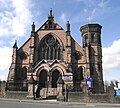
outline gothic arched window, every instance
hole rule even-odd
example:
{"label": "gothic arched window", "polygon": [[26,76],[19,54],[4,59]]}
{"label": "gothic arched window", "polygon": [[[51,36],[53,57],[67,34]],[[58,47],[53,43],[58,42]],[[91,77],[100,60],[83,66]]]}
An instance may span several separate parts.
{"label": "gothic arched window", "polygon": [[48,60],[56,60],[54,59],[61,60],[62,58],[63,48],[61,44],[60,43],[57,38],[50,34],[49,34],[43,38],[40,44],[38,55],[39,61],[43,59]]}

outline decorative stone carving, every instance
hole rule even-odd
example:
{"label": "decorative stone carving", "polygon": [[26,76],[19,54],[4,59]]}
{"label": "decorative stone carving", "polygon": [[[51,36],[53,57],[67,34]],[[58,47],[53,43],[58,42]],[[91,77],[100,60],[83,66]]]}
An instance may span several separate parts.
{"label": "decorative stone carving", "polygon": [[23,51],[22,50],[19,54],[19,56],[21,60],[26,59],[27,59],[27,53]]}
{"label": "decorative stone carving", "polygon": [[73,54],[74,58],[77,60],[79,60],[81,57],[81,53],[79,51],[75,51]]}
{"label": "decorative stone carving", "polygon": [[49,45],[54,45],[56,41],[56,39],[52,36],[51,36],[46,39],[46,43]]}

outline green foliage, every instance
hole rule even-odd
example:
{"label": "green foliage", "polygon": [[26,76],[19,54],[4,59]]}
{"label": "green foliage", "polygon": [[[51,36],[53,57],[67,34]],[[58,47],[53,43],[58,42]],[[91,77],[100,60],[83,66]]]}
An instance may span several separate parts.
{"label": "green foliage", "polygon": [[120,83],[116,80],[112,80],[110,83],[111,88],[112,87],[114,87],[118,88],[118,83]]}
{"label": "green foliage", "polygon": [[111,87],[115,87],[115,85],[113,81],[111,81],[110,84]]}
{"label": "green foliage", "polygon": [[116,79],[115,84],[115,85],[118,89],[118,83],[119,83]]}

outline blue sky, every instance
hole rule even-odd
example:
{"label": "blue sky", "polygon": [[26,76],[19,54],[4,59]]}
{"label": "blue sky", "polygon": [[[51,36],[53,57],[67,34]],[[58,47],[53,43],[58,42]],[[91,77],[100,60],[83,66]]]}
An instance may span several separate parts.
{"label": "blue sky", "polygon": [[120,32],[119,28],[120,22],[120,5],[119,7],[120,1],[118,0],[0,0],[0,5],[1,3],[0,10],[0,76],[1,80],[6,80],[11,62],[12,56],[12,47],[16,39],[18,42],[18,47],[19,47],[29,38],[31,31],[31,25],[33,21],[34,21],[36,25],[36,29],[37,29],[46,21],[50,8],[54,9],[53,10],[54,16],[56,21],[65,29],[66,29],[66,23],[69,19],[71,26],[71,33],[74,39],[80,44],[81,44],[81,37],[80,28],[81,26],[89,23],[87,19],[89,16],[93,18],[92,23],[97,23],[103,26],[102,29],[102,35],[103,57],[103,64],[104,80],[118,80],[120,83]]}

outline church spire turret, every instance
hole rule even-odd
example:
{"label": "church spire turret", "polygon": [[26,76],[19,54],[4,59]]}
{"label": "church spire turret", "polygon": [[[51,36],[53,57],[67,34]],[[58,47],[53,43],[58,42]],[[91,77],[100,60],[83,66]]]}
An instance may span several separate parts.
{"label": "church spire turret", "polygon": [[52,19],[53,21],[54,17],[52,13],[52,9],[51,7],[50,12],[48,16],[48,19],[51,20]]}
{"label": "church spire turret", "polygon": [[30,37],[30,52],[29,59],[30,57],[29,62],[31,64],[35,63],[34,62],[34,51],[35,47],[34,49],[35,45],[35,41],[36,37],[35,39],[36,34],[35,29],[35,25],[33,21],[32,28],[32,29]]}
{"label": "church spire turret", "polygon": [[66,44],[67,52],[67,56],[68,60],[67,58],[68,62],[67,60],[68,65],[68,69],[70,67],[71,59],[71,40],[70,29],[70,25],[69,21],[67,21],[66,28],[67,29],[66,32]]}
{"label": "church spire turret", "polygon": [[70,24],[68,20],[66,26],[67,30],[66,31],[66,35],[70,35]]}
{"label": "church spire turret", "polygon": [[35,25],[33,21],[32,28],[31,34],[32,33],[36,32],[35,31]]}
{"label": "church spire turret", "polygon": [[13,52],[12,59],[12,63],[16,63],[17,59],[17,49],[18,49],[17,45],[17,41],[15,41],[15,44],[13,46]]}
{"label": "church spire turret", "polygon": [[17,46],[17,40],[16,40],[13,46],[13,48],[17,48],[15,49],[19,48]]}

